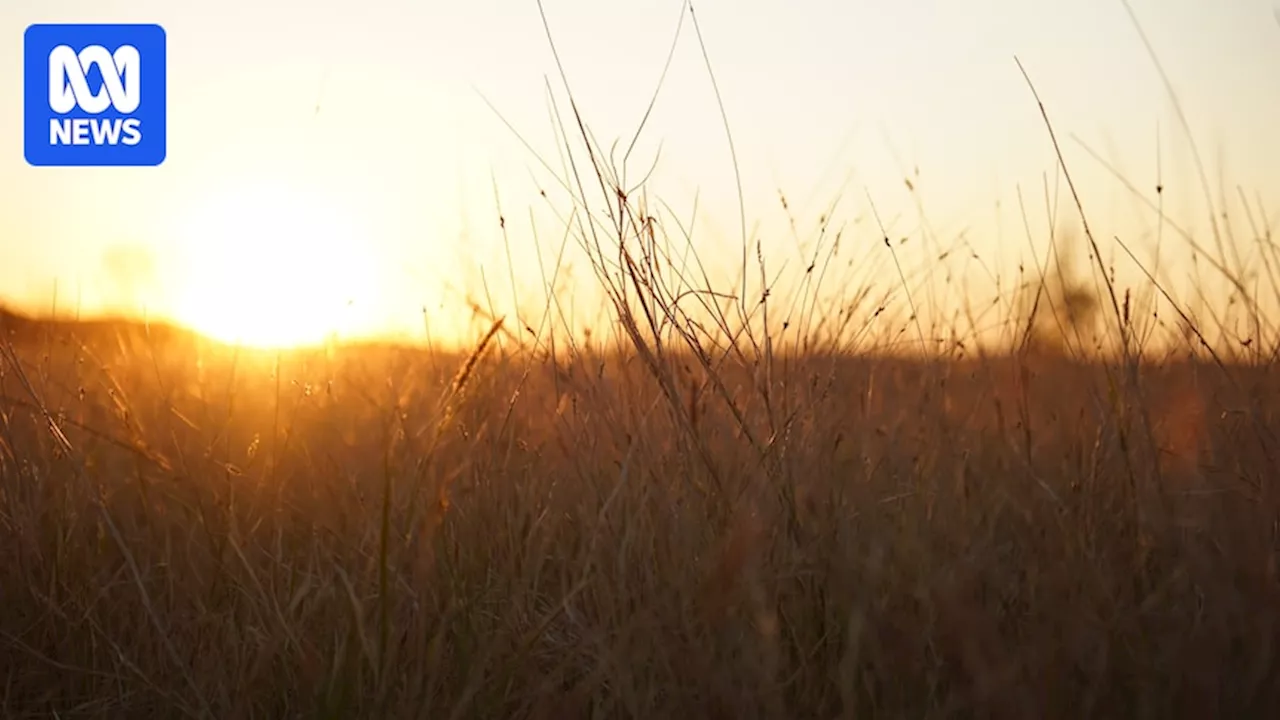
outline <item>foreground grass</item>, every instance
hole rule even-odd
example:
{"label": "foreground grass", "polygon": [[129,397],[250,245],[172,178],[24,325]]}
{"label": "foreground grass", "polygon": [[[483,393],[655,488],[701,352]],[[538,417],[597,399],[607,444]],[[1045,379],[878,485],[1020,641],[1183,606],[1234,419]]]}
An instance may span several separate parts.
{"label": "foreground grass", "polygon": [[[0,385],[0,713],[5,716],[420,717],[1249,716],[1280,708],[1275,437],[1280,377],[1273,368],[1219,367],[1183,359],[1143,366],[1132,389],[1117,393],[1104,367],[1037,353],[945,363],[825,356],[778,359],[768,382],[750,367],[724,364],[716,382],[689,357],[666,356],[662,381],[638,359],[583,350],[560,360],[494,346],[469,362],[416,350],[368,348],[275,356],[232,353],[176,336],[157,341],[123,327],[118,344],[93,348],[63,337],[12,341]],[[666,383],[679,388],[681,405],[667,399]]]}

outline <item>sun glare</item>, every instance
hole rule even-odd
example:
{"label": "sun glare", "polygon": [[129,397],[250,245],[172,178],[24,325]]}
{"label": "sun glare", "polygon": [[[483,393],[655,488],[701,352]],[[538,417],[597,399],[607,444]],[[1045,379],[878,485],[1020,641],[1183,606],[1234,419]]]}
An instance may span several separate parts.
{"label": "sun glare", "polygon": [[176,300],[175,321],[215,340],[261,348],[284,348],[319,344],[334,336],[345,337],[369,332],[359,321],[361,306],[375,286],[372,258],[354,220],[338,204],[326,198],[278,186],[257,185],[210,196],[187,219],[183,237],[188,266]]}

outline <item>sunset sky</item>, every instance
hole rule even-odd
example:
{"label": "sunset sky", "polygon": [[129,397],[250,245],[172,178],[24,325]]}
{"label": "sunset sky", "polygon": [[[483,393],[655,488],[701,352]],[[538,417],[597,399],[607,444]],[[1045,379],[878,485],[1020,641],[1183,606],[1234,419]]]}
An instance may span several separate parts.
{"label": "sunset sky", "polygon": [[[300,330],[341,315],[354,333],[419,332],[424,306],[443,335],[463,333],[469,316],[458,309],[467,292],[482,298],[482,274],[499,306],[513,295],[493,193],[496,180],[516,262],[517,293],[536,303],[543,296],[530,224],[536,223],[544,264],[551,264],[564,227],[537,189],[546,188],[561,211],[569,206],[551,176],[484,102],[488,101],[555,166],[556,151],[544,82],[561,87],[534,0],[427,0],[163,2],[159,0],[4,0],[0,10],[0,128],[0,300],[30,309],[59,306],[168,315],[225,335],[246,317]],[[1013,57],[1020,57],[1046,104],[1100,239],[1119,233],[1146,258],[1155,218],[1070,137],[1077,136],[1152,198],[1161,166],[1171,214],[1210,246],[1206,211],[1189,149],[1162,82],[1120,0],[836,1],[699,0],[694,6],[736,144],[747,202],[748,231],[760,235],[775,267],[803,268],[776,195],[785,191],[806,240],[824,207],[845,187],[840,218],[867,216],[869,193],[895,236],[918,234],[919,218],[902,177],[912,174],[934,235],[947,247],[962,231],[989,269],[1008,275],[1029,252],[1016,199],[1022,187],[1040,252],[1046,246],[1043,177],[1056,166],[1043,123]],[[168,36],[168,156],[159,168],[31,168],[22,152],[22,35],[35,22],[155,22]],[[1180,97],[1213,184],[1260,199],[1271,223],[1280,223],[1280,28],[1273,0],[1132,0],[1133,7]],[[637,179],[662,151],[650,189],[686,221],[698,203],[694,242],[708,257],[733,261],[740,233],[733,169],[719,111],[692,25],[686,19],[668,78],[629,171]],[[602,144],[631,137],[657,82],[680,18],[682,0],[544,0],[548,20],[584,117]],[[874,257],[879,234],[865,221],[853,229],[859,257]],[[919,242],[903,245],[904,264],[923,267],[929,249]],[[598,308],[583,267],[576,305]],[[1184,282],[1188,267],[1165,266],[1172,283]],[[987,277],[977,264],[957,263],[955,271]],[[1184,252],[1172,238],[1167,253]]]}

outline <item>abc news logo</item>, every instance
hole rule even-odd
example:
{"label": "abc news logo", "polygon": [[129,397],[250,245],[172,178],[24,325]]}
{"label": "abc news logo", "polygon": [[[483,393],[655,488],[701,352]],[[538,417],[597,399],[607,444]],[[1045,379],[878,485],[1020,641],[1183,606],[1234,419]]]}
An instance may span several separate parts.
{"label": "abc news logo", "polygon": [[24,96],[25,156],[32,166],[141,166],[162,164],[166,154],[166,36],[159,25],[32,25],[27,29],[24,46],[25,70]]}
{"label": "abc news logo", "polygon": [[[137,48],[125,44],[112,53],[100,45],[90,45],[78,53],[68,45],[59,45],[49,53],[49,106],[56,114],[65,115],[77,109],[95,116],[111,108],[124,116],[135,112],[140,104],[140,56]],[[142,139],[141,119],[123,118],[50,118],[50,145],[137,145]],[[95,93],[90,89],[87,72],[96,66],[102,77],[101,88]]]}

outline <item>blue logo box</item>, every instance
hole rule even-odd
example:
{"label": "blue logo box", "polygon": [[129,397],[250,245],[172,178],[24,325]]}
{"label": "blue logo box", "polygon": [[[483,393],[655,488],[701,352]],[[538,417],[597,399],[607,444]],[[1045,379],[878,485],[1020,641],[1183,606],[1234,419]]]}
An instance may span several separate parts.
{"label": "blue logo box", "polygon": [[37,24],[27,27],[24,38],[24,155],[32,166],[158,166],[164,161],[167,153],[166,100],[166,33],[161,26],[153,24]]}

